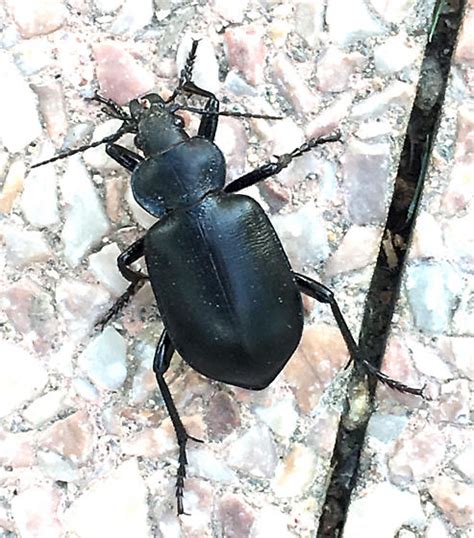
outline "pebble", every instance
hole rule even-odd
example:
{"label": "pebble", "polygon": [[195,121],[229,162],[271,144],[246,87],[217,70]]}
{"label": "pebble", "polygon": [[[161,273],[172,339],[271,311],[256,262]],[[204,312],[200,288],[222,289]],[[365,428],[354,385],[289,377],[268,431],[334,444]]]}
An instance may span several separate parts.
{"label": "pebble", "polygon": [[474,64],[474,55],[473,51],[474,45],[473,41],[474,27],[474,9],[470,9],[465,11],[466,13],[461,28],[455,53],[455,61],[459,63]]}
{"label": "pebble", "polygon": [[436,420],[443,422],[451,422],[449,423],[468,425],[470,418],[470,394],[469,381],[462,379],[456,379],[445,383],[441,387],[441,391],[436,406],[433,410],[433,415]]}
{"label": "pebble", "polygon": [[14,19],[20,33],[22,37],[27,38],[48,34],[53,32],[62,26],[66,17],[67,12],[62,0],[44,0],[32,3],[28,0],[8,0],[7,5]]}
{"label": "pebble", "polygon": [[118,269],[117,263],[117,259],[121,252],[117,244],[114,242],[103,247],[100,251],[89,256],[89,268],[96,278],[101,283],[115,296],[120,296],[128,287],[130,283],[123,277]]}
{"label": "pebble", "polygon": [[297,426],[298,418],[298,414],[295,408],[295,400],[292,394],[286,394],[275,402],[268,406],[257,406],[254,408],[254,412],[259,418],[263,422],[277,435],[285,440],[289,440],[293,434]]}
{"label": "pebble", "polygon": [[173,454],[176,449],[176,442],[175,433],[169,420],[163,423],[159,428],[146,428],[134,435],[121,445],[122,450],[124,454],[136,456],[142,456],[148,458],[160,458],[166,455]]}
{"label": "pebble", "polygon": [[108,41],[104,41],[93,46],[93,53],[96,64],[96,74],[102,94],[106,97],[113,99],[120,105],[125,105],[131,100],[150,91],[154,86],[154,77],[153,73],[137,61],[123,46],[120,42]]}
{"label": "pebble", "polygon": [[125,0],[94,0],[93,3],[99,12],[103,13],[113,13],[119,10],[124,1]]}
{"label": "pebble", "polygon": [[359,225],[380,224],[384,223],[389,192],[389,161],[390,149],[388,145],[383,143],[372,144],[351,140],[346,144],[346,152],[343,159],[344,189],[349,216],[354,224]]}
{"label": "pebble", "polygon": [[446,453],[446,448],[443,441],[444,437],[438,426],[434,424],[423,424],[414,430],[406,428],[398,438],[388,457],[388,464],[391,480],[397,484],[401,485],[413,482],[420,482],[426,478],[435,475],[438,468],[442,463]]}
{"label": "pebble", "polygon": [[67,482],[67,483],[79,481],[81,476],[79,471],[76,467],[70,460],[55,452],[49,451],[38,450],[37,457],[37,463],[40,470],[48,477],[55,481]]}
{"label": "pebble", "polygon": [[14,226],[3,226],[0,230],[0,234],[4,238],[6,247],[8,264],[15,268],[19,269],[27,267],[35,263],[40,263],[52,258],[52,252],[47,242],[44,237],[42,232],[20,229]]}
{"label": "pebble", "polygon": [[11,165],[4,181],[0,195],[0,212],[6,214],[10,213],[16,200],[21,193],[24,187],[25,171],[25,165],[23,161],[19,160],[15,160]]}
{"label": "pebble", "polygon": [[279,87],[281,92],[285,97],[293,106],[298,113],[303,114],[316,109],[319,107],[320,99],[309,88],[294,66],[294,65],[284,53],[278,53],[272,62],[273,78],[276,83]]}
{"label": "pebble", "polygon": [[230,466],[250,475],[259,478],[272,478],[277,464],[277,456],[275,444],[268,428],[262,425],[254,425],[229,446],[226,460]]}
{"label": "pebble", "polygon": [[362,536],[369,538],[393,537],[397,535],[403,525],[420,529],[424,527],[425,517],[418,495],[407,490],[403,491],[387,482],[382,482],[377,484],[368,486],[355,497],[351,502],[344,530],[344,536]]}
{"label": "pebble", "polygon": [[400,435],[403,431],[407,423],[408,419],[407,417],[394,415],[388,415],[384,413],[374,412],[370,417],[367,429],[367,435],[368,439],[373,438],[387,445],[392,444]]}
{"label": "pebble", "polygon": [[474,338],[470,337],[445,337],[440,339],[440,351],[445,359],[457,369],[461,375],[470,379],[470,380],[474,380],[474,365],[472,360],[471,362],[471,351],[474,344]]}
{"label": "pebble", "polygon": [[34,465],[36,454],[36,432],[30,431],[26,432],[12,433],[7,430],[2,429],[0,432],[0,462],[2,466],[11,466],[17,469]]}
{"label": "pebble", "polygon": [[273,490],[278,497],[291,498],[302,496],[311,485],[316,475],[316,456],[312,448],[297,444],[292,449],[290,453],[280,462],[271,486]]}
{"label": "pebble", "polygon": [[454,164],[450,174],[450,181],[447,187],[443,198],[442,207],[444,214],[451,216],[455,216],[467,209],[471,205],[474,198],[474,173],[472,163],[458,162]]}
{"label": "pebble", "polygon": [[224,36],[226,51],[230,67],[241,73],[247,82],[253,86],[257,86],[263,83],[264,69],[266,54],[266,49],[263,38],[264,30],[260,25],[245,25],[237,27],[231,26],[226,29]]}
{"label": "pebble", "polygon": [[68,400],[67,395],[68,394],[66,389],[59,389],[55,390],[52,390],[41,396],[32,402],[22,413],[23,417],[31,424],[35,426],[41,425],[48,421],[57,415],[60,411],[64,410],[66,404]]}
{"label": "pebble", "polygon": [[461,270],[471,272],[474,267],[474,205],[463,214],[457,218],[450,219],[444,226],[444,239],[449,258],[452,262],[456,262]]}
{"label": "pebble", "polygon": [[253,96],[257,95],[256,89],[249,84],[234,70],[230,70],[227,75],[225,81],[225,88],[229,91],[238,96]]}
{"label": "pebble", "polygon": [[406,280],[405,284],[409,303],[414,318],[414,322],[417,328],[428,333],[441,333],[447,330],[451,319],[452,311],[457,300],[457,296],[462,290],[464,285],[460,274],[453,266],[445,262],[434,262],[432,263],[410,264],[406,270]]}
{"label": "pebble", "polygon": [[[344,0],[328,0],[328,4],[326,14],[326,22],[329,28],[329,35],[331,40],[343,46],[347,46],[359,40],[366,40],[367,38],[379,35],[383,33],[384,29],[380,23],[374,18],[363,0],[353,0],[348,3]],[[340,16],[343,12],[344,16]]]}
{"label": "pebble", "polygon": [[64,226],[61,233],[61,237],[64,248],[64,256],[69,265],[73,267],[78,265],[90,248],[96,244],[109,229],[109,224],[100,200],[94,187],[87,170],[78,157],[71,157],[67,162],[67,167],[64,175],[60,177],[60,187],[63,198],[66,205]]}
{"label": "pebble", "polygon": [[[329,277],[337,275],[341,273],[360,269],[374,262],[378,253],[380,245],[380,230],[375,227],[354,225],[349,229],[340,243],[337,250],[331,255],[326,264],[326,276]],[[364,248],[360,247],[364,244]]]}
{"label": "pebble", "polygon": [[214,440],[220,440],[226,437],[241,425],[239,409],[234,400],[225,392],[219,391],[210,401],[206,410],[205,420],[209,435]]}
{"label": "pebble", "polygon": [[219,499],[218,512],[218,522],[222,536],[229,538],[237,538],[251,535],[250,531],[255,518],[255,512],[248,504],[244,503],[239,496],[228,493]]}
{"label": "pebble", "polygon": [[229,484],[237,482],[237,476],[235,472],[231,470],[225,462],[216,457],[215,453],[206,448],[199,448],[193,447],[188,454],[190,475],[217,482]]}
{"label": "pebble", "polygon": [[133,536],[137,538],[149,538],[150,534],[148,519],[147,490],[135,459],[130,459],[122,464],[107,476],[95,480],[89,489],[84,492],[79,498],[75,499],[67,510],[65,516],[65,526],[69,532],[76,535],[80,538],[89,538],[93,536]]}
{"label": "pebble", "polygon": [[377,46],[374,50],[374,62],[377,72],[382,75],[389,75],[403,70],[412,65],[419,56],[419,51],[408,44],[408,39],[406,33],[402,32],[394,36],[387,38],[385,42]]}
{"label": "pebble", "polygon": [[416,4],[416,0],[369,0],[371,6],[378,14],[381,17],[386,21],[392,23],[400,23],[410,15],[410,12]]}
{"label": "pebble", "polygon": [[316,47],[321,39],[324,23],[324,4],[319,2],[315,2],[311,0],[300,0],[295,3],[294,18],[295,30],[306,42],[311,47]]}
{"label": "pebble", "polygon": [[458,472],[463,476],[463,478],[469,481],[474,481],[474,446],[467,446],[453,461],[453,465]]}
{"label": "pebble", "polygon": [[345,90],[350,86],[351,78],[356,72],[362,69],[366,61],[362,54],[358,52],[353,52],[349,53],[335,46],[330,46],[325,51],[317,60],[316,74],[317,86],[318,90],[325,92],[340,92]]}
{"label": "pebble", "polygon": [[245,127],[242,121],[236,118],[224,117],[219,120],[219,127],[216,134],[215,142],[224,154],[226,160],[227,178],[236,178],[244,173],[245,164],[248,145]]}
{"label": "pebble", "polygon": [[57,179],[53,165],[47,165],[31,170],[25,179],[24,186],[21,198],[21,208],[25,217],[30,224],[37,227],[49,227],[59,222],[59,216],[57,194]]}
{"label": "pebble", "polygon": [[291,214],[274,216],[271,220],[283,245],[292,265],[295,270],[299,270],[308,265],[313,265],[326,259],[329,254],[329,248],[327,231],[323,220],[312,203],[309,203]]}
{"label": "pebble", "polygon": [[269,536],[278,536],[278,538],[294,538],[294,536],[289,530],[290,519],[289,516],[281,511],[276,507],[272,505],[265,505],[258,513],[256,517],[250,533],[250,538],[266,538]]}
{"label": "pebble", "polygon": [[213,0],[213,5],[214,9],[222,18],[231,23],[242,23],[244,18],[244,14],[247,9],[248,4],[248,0],[241,0],[237,2],[230,2],[227,0]]}
{"label": "pebble", "polygon": [[147,26],[152,22],[154,6],[152,0],[124,0],[114,21],[111,28],[111,32],[120,36],[133,35],[135,34]]}
{"label": "pebble", "polygon": [[36,352],[43,354],[50,351],[53,338],[56,332],[57,322],[51,295],[27,277],[24,277],[5,288],[0,295],[1,304],[5,317],[19,334],[25,335],[24,342],[28,347],[32,347]]}
{"label": "pebble", "polygon": [[15,49],[16,55],[16,65],[21,70],[24,75],[29,76],[39,72],[52,63],[52,45],[48,42],[37,40],[29,40],[19,44]]}
{"label": "pebble", "polygon": [[414,341],[410,343],[410,348],[413,355],[416,359],[416,369],[426,376],[438,379],[441,381],[445,381],[453,377],[453,373],[442,357],[434,350],[417,342]]}
{"label": "pebble", "polygon": [[19,492],[12,500],[11,507],[14,520],[20,535],[26,537],[48,537],[55,538],[63,535],[63,526],[59,517],[60,506],[63,499],[59,489],[52,484],[44,483],[40,485],[32,485]]}
{"label": "pebble", "polygon": [[450,538],[451,535],[446,527],[445,523],[439,518],[433,518],[429,523],[425,531],[424,538]]}
{"label": "pebble", "polygon": [[445,258],[447,252],[444,244],[442,228],[440,224],[433,215],[425,211],[421,210],[417,216],[416,226],[414,231],[411,249],[409,255],[411,259],[422,258],[426,258],[441,259]]}
{"label": "pebble", "polygon": [[378,93],[373,94],[367,98],[355,104],[352,108],[351,116],[356,119],[377,118],[384,114],[392,105],[396,106],[400,106],[404,108],[411,106],[412,100],[414,93],[414,89],[413,85],[399,81],[392,81],[385,89]]}
{"label": "pebble", "polygon": [[0,341],[0,356],[6,359],[1,362],[0,389],[0,417],[4,417],[16,410],[23,404],[31,400],[40,394],[47,382],[48,378],[47,371],[39,360],[31,355],[18,345],[7,341]]}
{"label": "pebble", "polygon": [[429,493],[445,517],[453,524],[460,527],[467,527],[472,526],[474,515],[474,486],[461,482],[445,475],[442,475],[435,478],[428,488]]}
{"label": "pebble", "polygon": [[347,362],[348,354],[343,340],[337,328],[324,324],[313,324],[305,327],[301,341],[294,355],[285,367],[284,374],[286,380],[294,392],[298,406],[303,413],[311,413],[319,403],[320,398],[326,388],[331,384],[336,374]]}
{"label": "pebble", "polygon": [[360,124],[356,132],[356,136],[360,139],[365,140],[370,140],[388,136],[392,133],[392,127],[389,121],[379,118],[374,119],[370,119]]}
{"label": "pebble", "polygon": [[66,114],[62,84],[55,80],[39,84],[33,84],[32,87],[38,98],[40,112],[45,123],[47,132],[51,140],[57,144],[61,144],[66,134],[68,128],[68,124]]}
{"label": "pebble", "polygon": [[78,340],[83,338],[90,330],[99,317],[105,313],[105,307],[109,305],[111,295],[98,285],[89,284],[79,280],[67,278],[63,278],[58,284],[56,288],[56,301],[59,312],[66,322],[68,329],[68,336]]}
{"label": "pebble", "polygon": [[351,93],[347,92],[342,94],[330,105],[319,113],[316,118],[309,122],[306,127],[306,133],[309,138],[315,138],[329,134],[339,128],[342,121],[348,116],[353,97]]}
{"label": "pebble", "polygon": [[67,458],[74,463],[80,463],[86,461],[90,456],[94,446],[95,440],[93,421],[86,410],[80,410],[65,418],[57,421],[41,432],[39,443],[42,448],[50,450]]}
{"label": "pebble", "polygon": [[92,341],[81,354],[78,358],[78,365],[88,376],[93,383],[100,389],[115,390],[119,388],[125,380],[127,374],[126,357],[126,343],[122,336],[112,327],[106,327],[103,332]]}

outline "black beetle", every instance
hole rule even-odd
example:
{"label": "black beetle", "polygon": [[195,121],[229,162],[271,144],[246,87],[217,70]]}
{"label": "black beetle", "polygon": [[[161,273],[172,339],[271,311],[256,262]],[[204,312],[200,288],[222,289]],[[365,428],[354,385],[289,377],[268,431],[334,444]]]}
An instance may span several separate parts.
{"label": "black beetle", "polygon": [[[191,77],[198,42],[194,41],[176,90],[166,102],[156,93],[129,102],[129,113],[112,101],[97,94],[93,99],[102,103],[107,114],[124,122],[117,132],[99,141],[58,155],[34,166],[39,166],[104,143],[108,154],[132,173],[132,188],[135,199],[145,210],[159,219],[144,236],[127,248],[118,258],[119,271],[132,284],[102,321],[107,322],[142,284],[149,277],[165,329],[158,344],[153,366],[161,393],[176,433],[179,451],[176,491],[178,514],[183,514],[183,491],[186,472],[186,444],[189,439],[200,441],[189,435],[183,425],[164,378],[175,349],[190,366],[208,378],[247,389],[260,390],[268,386],[281,371],[299,344],[303,327],[302,292],[330,306],[353,361],[383,382],[400,391],[420,395],[422,390],[412,388],[387,377],[362,358],[331,290],[306,276],[293,272],[280,242],[267,216],[255,200],[235,192],[277,174],[293,160],[318,145],[340,140],[339,133],[309,140],[289,154],[285,154],[225,185],[226,164],[222,153],[213,142],[219,115],[278,119],[270,116],[231,112],[219,112],[219,102],[215,95],[195,85]],[[197,136],[190,137],[184,130],[184,122],[176,112],[181,109],[203,114]],[[173,100],[182,92],[206,97],[205,109],[176,105]],[[125,133],[135,133],[135,144],[145,157],[114,143]],[[149,276],[130,268],[131,264],[144,256]]]}

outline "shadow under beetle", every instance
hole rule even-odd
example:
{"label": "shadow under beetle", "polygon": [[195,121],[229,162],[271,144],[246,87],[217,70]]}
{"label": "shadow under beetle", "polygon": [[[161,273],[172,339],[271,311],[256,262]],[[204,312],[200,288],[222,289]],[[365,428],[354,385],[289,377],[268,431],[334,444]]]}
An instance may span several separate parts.
{"label": "shadow under beetle", "polygon": [[[42,165],[105,143],[107,154],[132,173],[131,181],[134,197],[141,207],[159,219],[144,236],[127,248],[118,258],[118,269],[131,285],[101,322],[106,323],[123,306],[146,279],[150,280],[165,329],[158,343],[153,365],[158,385],[176,433],[179,450],[176,490],[178,514],[184,514],[183,493],[186,474],[186,444],[189,439],[201,441],[187,434],[164,378],[175,349],[193,369],[209,378],[247,389],[260,390],[268,386],[281,371],[299,344],[303,327],[302,293],[329,305],[353,361],[393,389],[420,395],[422,390],[409,387],[384,375],[360,356],[357,345],[330,289],[308,277],[293,271],[280,242],[267,216],[256,201],[244,195],[234,193],[277,174],[294,159],[323,143],[340,140],[337,134],[311,139],[290,153],[285,154],[225,185],[226,166],[223,154],[213,142],[219,115],[273,118],[269,116],[232,112],[219,112],[219,101],[212,93],[196,86],[191,79],[198,41],[194,41],[176,89],[166,102],[156,93],[129,102],[129,113],[112,101],[97,94],[93,99],[103,104],[108,115],[124,122],[117,132],[101,140],[58,155],[34,166]],[[197,136],[190,137],[185,131],[183,119],[174,113],[182,109],[202,114]],[[177,105],[173,100],[183,92],[207,98],[203,109]],[[134,133],[136,146],[143,156],[115,143],[124,133]],[[149,276],[130,268],[132,264],[144,255]]]}

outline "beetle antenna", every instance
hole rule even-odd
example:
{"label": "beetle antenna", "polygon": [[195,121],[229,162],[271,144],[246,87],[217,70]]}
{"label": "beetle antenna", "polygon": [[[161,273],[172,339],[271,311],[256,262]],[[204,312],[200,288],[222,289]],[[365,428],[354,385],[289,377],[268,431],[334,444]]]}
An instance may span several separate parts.
{"label": "beetle antenna", "polygon": [[100,140],[60,153],[49,159],[42,161],[31,166],[31,168],[39,167],[53,162],[85,151],[88,149],[93,148],[105,143],[112,143],[118,140],[122,136],[126,133],[131,131],[123,125],[122,125],[117,132],[105,137]]}
{"label": "beetle antenna", "polygon": [[182,105],[176,105],[176,107],[171,108],[170,111],[174,113],[179,110],[184,110],[200,114],[226,116],[230,116],[248,118],[267,119],[276,120],[285,119],[281,116],[274,116],[268,115],[234,111],[218,111],[205,110],[200,108]]}

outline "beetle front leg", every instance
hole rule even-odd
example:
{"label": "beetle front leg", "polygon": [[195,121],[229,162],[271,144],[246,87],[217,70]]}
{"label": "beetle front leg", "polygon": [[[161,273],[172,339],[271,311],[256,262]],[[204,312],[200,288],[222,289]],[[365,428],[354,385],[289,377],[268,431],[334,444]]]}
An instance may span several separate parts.
{"label": "beetle front leg", "polygon": [[174,352],[174,347],[165,329],[162,334],[156,350],[153,367],[161,393],[176,434],[179,449],[178,466],[176,485],[176,489],[177,507],[178,515],[185,514],[183,504],[184,483],[186,476],[186,466],[188,462],[186,454],[186,444],[189,439],[199,442],[203,442],[202,440],[195,438],[188,434],[183,424],[172,398],[171,394],[163,376],[170,364],[171,358]]}
{"label": "beetle front leg", "polygon": [[131,283],[127,289],[116,301],[105,315],[96,323],[96,327],[102,328],[122,309],[144,284],[149,277],[145,274],[130,268],[130,265],[136,261],[144,255],[144,236],[135,242],[122,252],[117,259],[118,268],[122,276]]}
{"label": "beetle front leg", "polygon": [[107,144],[106,149],[106,153],[113,159],[129,171],[133,172],[138,165],[144,160],[142,156],[120,145],[116,144]]}
{"label": "beetle front leg", "polygon": [[329,142],[339,141],[341,136],[338,131],[334,134],[324,136],[317,138],[310,139],[300,146],[291,152],[280,156],[276,156],[276,162],[267,163],[256,169],[233,181],[226,186],[224,190],[229,193],[238,191],[248,187],[277,174],[285,168],[295,159],[319,145]]}
{"label": "beetle front leg", "polygon": [[329,304],[339,329],[343,337],[349,352],[351,358],[355,363],[363,368],[366,372],[391,388],[401,392],[413,394],[419,396],[423,396],[423,389],[411,387],[391,378],[380,371],[361,356],[358,346],[354,339],[331,290],[322,284],[306,276],[293,272],[297,285],[301,292],[313,298],[322,303]]}

